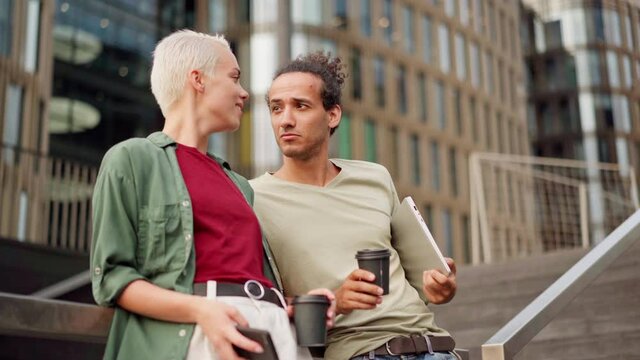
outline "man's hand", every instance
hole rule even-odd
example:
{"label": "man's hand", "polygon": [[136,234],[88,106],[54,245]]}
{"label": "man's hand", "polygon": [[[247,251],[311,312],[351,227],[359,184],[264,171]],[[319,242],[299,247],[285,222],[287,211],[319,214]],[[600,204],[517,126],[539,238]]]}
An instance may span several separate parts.
{"label": "man's hand", "polygon": [[202,329],[218,356],[222,360],[242,360],[233,349],[232,345],[253,352],[262,353],[263,349],[259,344],[245,337],[237,331],[236,325],[248,326],[247,322],[237,309],[229,305],[212,300],[203,297],[198,311],[197,323]]}
{"label": "man's hand", "polygon": [[371,283],[375,280],[375,275],[365,270],[357,269],[350,273],[342,285],[335,291],[336,299],[336,314],[347,314],[357,309],[365,310],[368,309],[373,309],[382,302],[383,288]]}
{"label": "man's hand", "polygon": [[454,297],[457,288],[456,277],[456,269],[455,262],[450,258],[446,258],[447,263],[451,269],[451,273],[447,276],[438,270],[428,270],[423,272],[423,291],[427,299],[434,304],[441,304],[449,302]]}
{"label": "man's hand", "polygon": [[[326,323],[327,329],[333,327],[336,313],[336,301],[334,293],[330,290],[325,288],[320,288],[318,289],[313,289],[306,294],[311,295],[324,295],[331,302],[326,314]],[[294,315],[294,308],[292,305],[288,305],[286,310],[290,318]],[[289,302],[289,298],[287,302]]]}

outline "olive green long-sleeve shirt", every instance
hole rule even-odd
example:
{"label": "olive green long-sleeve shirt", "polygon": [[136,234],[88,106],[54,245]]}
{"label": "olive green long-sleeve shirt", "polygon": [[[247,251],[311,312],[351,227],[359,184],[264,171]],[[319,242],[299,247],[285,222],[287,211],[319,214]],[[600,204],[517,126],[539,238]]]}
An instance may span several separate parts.
{"label": "olive green long-sleeve shirt", "polygon": [[[143,279],[161,287],[188,294],[192,293],[195,270],[195,248],[193,244],[193,218],[190,197],[181,174],[175,153],[176,143],[164,133],[156,132],[145,138],[131,139],[116,145],[108,151],[103,160],[95,187],[93,198],[93,239],[91,253],[92,289],[95,300],[99,305],[116,307],[105,352],[104,359],[184,359],[186,355],[195,324],[181,324],[156,320],[131,313],[117,306],[116,301],[126,286],[134,280]],[[220,159],[212,156],[223,168],[226,174],[239,188],[249,203],[253,204],[253,192],[246,179],[232,171],[227,163]],[[267,244],[263,237],[265,275],[281,289],[281,284]]]}

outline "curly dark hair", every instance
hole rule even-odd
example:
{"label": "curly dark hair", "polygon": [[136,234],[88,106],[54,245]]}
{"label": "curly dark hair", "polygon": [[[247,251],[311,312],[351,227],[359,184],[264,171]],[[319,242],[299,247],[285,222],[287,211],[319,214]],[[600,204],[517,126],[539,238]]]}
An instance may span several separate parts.
{"label": "curly dark hair", "polygon": [[[323,102],[323,106],[326,111],[341,104],[341,92],[347,75],[344,71],[344,65],[340,57],[331,57],[331,53],[317,52],[298,56],[296,59],[278,69],[275,74],[274,80],[281,75],[288,73],[297,72],[309,73],[318,77],[322,80],[323,84],[320,94]],[[330,130],[331,135],[337,127]]]}

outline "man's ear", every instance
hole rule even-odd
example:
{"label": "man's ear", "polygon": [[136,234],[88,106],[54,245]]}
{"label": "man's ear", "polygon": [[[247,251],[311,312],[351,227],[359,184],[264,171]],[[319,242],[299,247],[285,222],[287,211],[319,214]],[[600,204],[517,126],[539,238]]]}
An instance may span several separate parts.
{"label": "man's ear", "polygon": [[192,70],[189,72],[188,79],[189,85],[197,92],[203,92],[205,87],[204,86],[204,77],[202,72],[198,70]]}
{"label": "man's ear", "polygon": [[330,129],[336,128],[339,124],[341,119],[342,111],[340,105],[335,104],[331,109],[327,110],[328,120],[328,125]]}

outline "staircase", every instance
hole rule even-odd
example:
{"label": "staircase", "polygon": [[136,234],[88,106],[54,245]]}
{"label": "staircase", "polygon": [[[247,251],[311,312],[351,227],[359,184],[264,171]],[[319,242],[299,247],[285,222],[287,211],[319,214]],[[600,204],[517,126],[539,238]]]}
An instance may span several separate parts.
{"label": "staircase", "polygon": [[[518,359],[640,359],[640,241],[636,242],[566,308],[515,357]],[[461,266],[458,270],[458,293],[450,304],[430,307],[436,314],[437,323],[452,333],[456,340],[457,347],[470,349],[470,359],[481,359],[480,346],[498,330],[584,255],[586,250],[571,250],[520,259],[506,263],[475,266]]]}

